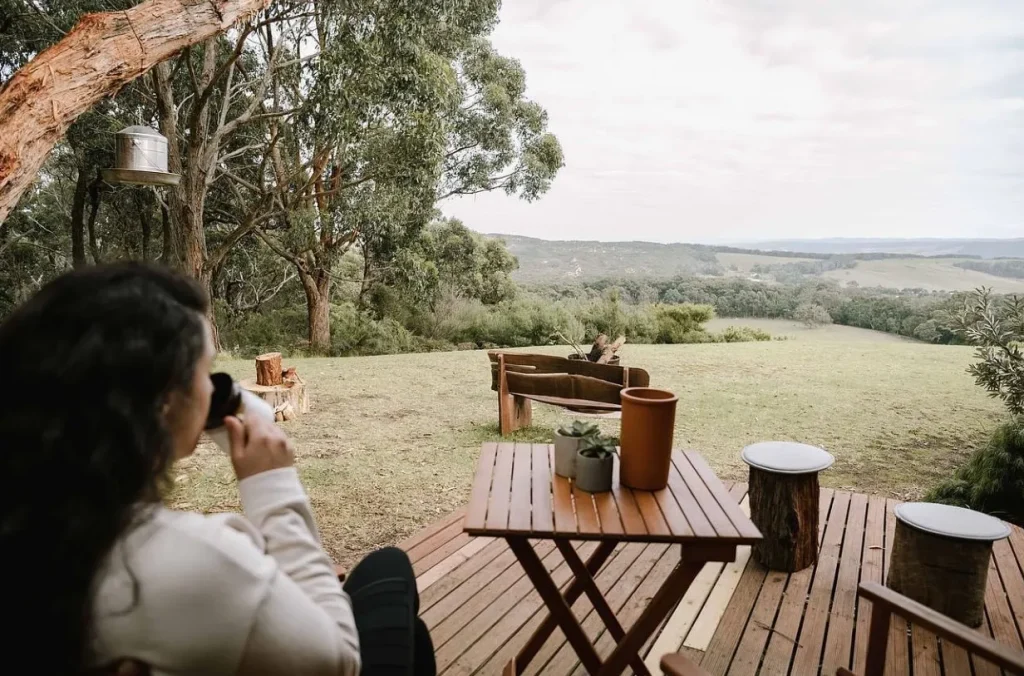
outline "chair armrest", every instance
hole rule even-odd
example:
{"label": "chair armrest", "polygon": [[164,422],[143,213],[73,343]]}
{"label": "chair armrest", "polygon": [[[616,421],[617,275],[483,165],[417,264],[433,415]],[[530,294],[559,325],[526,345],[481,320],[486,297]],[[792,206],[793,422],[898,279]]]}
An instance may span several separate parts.
{"label": "chair armrest", "polygon": [[681,654],[673,653],[663,656],[660,664],[663,673],[667,676],[711,676],[708,672],[704,670],[688,658]]}
{"label": "chair armrest", "polygon": [[1024,673],[1024,653],[1012,650],[952,619],[924,605],[906,597],[878,583],[866,582],[860,585],[859,595],[871,601],[873,605],[872,612],[886,612],[899,616],[931,632],[1004,669],[1011,670],[1015,673]]}

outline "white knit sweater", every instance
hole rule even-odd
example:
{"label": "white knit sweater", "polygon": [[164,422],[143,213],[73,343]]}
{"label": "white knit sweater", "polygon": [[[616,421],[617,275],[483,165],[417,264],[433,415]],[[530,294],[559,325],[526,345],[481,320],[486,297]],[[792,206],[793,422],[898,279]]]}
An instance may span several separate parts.
{"label": "white knit sweater", "polygon": [[321,546],[310,506],[294,467],[260,473],[238,483],[244,514],[203,515],[160,508],[118,541],[100,575],[95,604],[95,652],[102,663],[130,656],[149,665],[153,674],[295,674],[357,676],[360,666],[358,637],[349,598],[337,580],[331,562]]}

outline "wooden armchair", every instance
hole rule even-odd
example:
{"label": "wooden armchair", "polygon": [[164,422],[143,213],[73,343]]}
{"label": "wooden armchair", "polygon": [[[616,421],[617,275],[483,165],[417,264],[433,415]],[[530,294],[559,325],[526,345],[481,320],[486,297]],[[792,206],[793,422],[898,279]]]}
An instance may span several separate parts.
{"label": "wooden armchair", "polygon": [[628,387],[649,387],[650,376],[645,370],[546,355],[496,351],[488,351],[491,363],[492,389],[498,393],[498,405],[500,433],[505,436],[516,430],[530,425],[532,421],[532,401],[559,406],[578,412],[601,413],[617,411],[621,409],[619,392]]}
{"label": "wooden armchair", "polygon": [[[889,638],[891,618],[896,615],[933,633],[945,642],[954,644],[1002,669],[1008,674],[1024,674],[1024,653],[1016,652],[930,608],[897,593],[878,583],[868,582],[860,584],[858,595],[872,602],[864,676],[880,676],[885,673],[885,661]],[[662,657],[661,668],[666,676],[709,676],[706,672],[682,655],[673,654]],[[836,676],[859,676],[845,668],[838,668]]]}
{"label": "wooden armchair", "polygon": [[[968,652],[996,665],[1007,673],[1024,674],[1024,653],[1017,652],[924,605],[910,599],[878,583],[869,582],[860,584],[858,595],[872,603],[865,669],[865,674],[884,674],[891,617],[896,615],[933,633],[944,641],[960,646]],[[837,676],[855,676],[853,672],[841,667],[837,672]]]}

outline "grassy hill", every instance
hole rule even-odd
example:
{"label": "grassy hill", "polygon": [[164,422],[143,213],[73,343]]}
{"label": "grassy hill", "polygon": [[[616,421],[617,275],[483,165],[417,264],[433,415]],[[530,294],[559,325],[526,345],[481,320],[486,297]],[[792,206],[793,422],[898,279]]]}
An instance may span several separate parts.
{"label": "grassy hill", "polygon": [[[1014,259],[994,261],[944,253],[936,243],[933,257],[916,253],[867,250],[851,253],[837,253],[826,251],[765,251],[693,244],[663,244],[646,242],[551,241],[517,236],[495,235],[506,241],[509,250],[518,257],[521,266],[515,275],[517,281],[528,283],[552,283],[627,278],[667,278],[679,275],[742,277],[770,283],[792,283],[819,277],[833,279],[842,284],[854,283],[863,287],[909,288],[936,291],[955,291],[987,286],[1003,293],[1024,293],[1024,261]],[[962,249],[984,250],[984,240],[963,240],[969,244],[956,245],[957,240],[951,240],[947,250]],[[809,248],[829,248],[819,242],[802,240],[790,244],[806,243]],[[1007,253],[1015,251],[1018,240],[1006,240]],[[904,246],[922,252],[923,246]],[[902,248],[898,240],[890,249]],[[849,240],[868,243],[874,240]]]}
{"label": "grassy hill", "polygon": [[1010,257],[1019,258],[1024,257],[1024,238],[1012,239],[950,239],[928,238],[902,239],[842,238],[804,239],[759,241],[742,245],[752,249],[825,254],[849,254],[882,253],[934,256],[951,256],[993,258]]}
{"label": "grassy hill", "polygon": [[[699,449],[724,478],[741,479],[747,475],[738,455],[744,445],[764,439],[793,439],[821,445],[837,455],[837,464],[821,477],[824,485],[915,498],[946,474],[980,443],[1001,416],[1001,405],[977,388],[965,372],[973,349],[908,342],[883,334],[844,327],[808,330],[793,322],[752,322],[791,339],[773,342],[677,346],[626,345],[623,354],[626,363],[650,370],[653,383],[680,394],[676,431],[677,445]],[[297,464],[314,504],[326,547],[337,560],[348,563],[370,548],[393,542],[466,502],[480,442],[496,438],[496,400],[489,388],[488,359],[481,351],[356,358],[291,360],[310,388],[312,412],[283,426],[297,443]],[[209,512],[238,509],[238,495],[227,458],[215,447],[204,445],[194,456],[176,465],[172,505]],[[572,418],[561,410],[537,406],[535,427],[519,437],[524,440],[549,440],[552,427]],[[239,377],[252,377],[251,361],[226,360],[217,365]],[[606,432],[617,433],[618,421],[601,420]],[[718,322],[743,325],[747,320]],[[565,348],[546,348],[561,354]]]}

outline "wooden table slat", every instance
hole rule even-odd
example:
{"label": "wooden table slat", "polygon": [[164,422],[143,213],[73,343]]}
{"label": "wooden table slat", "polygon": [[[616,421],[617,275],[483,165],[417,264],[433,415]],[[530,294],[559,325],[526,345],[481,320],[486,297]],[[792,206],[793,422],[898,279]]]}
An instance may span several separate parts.
{"label": "wooden table slat", "polygon": [[600,519],[600,523],[602,532],[607,535],[622,535],[624,532],[621,517],[615,500],[610,492],[594,495],[594,499]]}
{"label": "wooden table slat", "polygon": [[693,537],[694,533],[680,506],[678,501],[674,496],[670,487],[663,490],[655,492],[654,496],[660,508],[666,522],[670,530],[673,535],[688,537]]}
{"label": "wooden table slat", "polygon": [[536,444],[532,446],[532,528],[537,531],[551,531],[554,527],[552,508],[551,481],[552,472],[551,467],[551,457],[553,450],[551,446]]}
{"label": "wooden table slat", "polygon": [[[616,502],[625,533],[634,534],[648,534],[642,515],[630,489],[622,486],[615,480],[612,490],[612,494]],[[613,459],[614,463],[614,476],[619,476],[619,456],[615,455]]]}
{"label": "wooden table slat", "polygon": [[532,448],[531,444],[516,443],[514,448],[511,493],[511,500],[509,511],[508,527],[510,531],[530,531],[532,526],[531,511],[532,500],[531,489],[532,465]]}
{"label": "wooden table slat", "polygon": [[554,505],[554,521],[555,531],[562,533],[574,533],[578,532],[571,491],[571,486],[567,478],[553,475],[552,490]]}
{"label": "wooden table slat", "polygon": [[669,482],[669,489],[682,510],[684,515],[694,534],[703,537],[712,537],[716,534],[710,522],[691,492],[687,488],[679,471],[674,462],[670,467]]}
{"label": "wooden table slat", "polygon": [[466,529],[479,529],[484,527],[486,523],[487,507],[489,499],[493,473],[493,468],[497,450],[497,443],[485,443],[483,445],[477,471],[473,481],[472,491],[464,522]]}
{"label": "wooden table slat", "polygon": [[739,535],[745,537],[760,538],[761,534],[755,525],[742,511],[736,501],[731,498],[720,480],[700,454],[693,451],[687,451],[683,454],[692,465],[732,523]]}
{"label": "wooden table slat", "polygon": [[511,487],[513,463],[513,454],[514,444],[508,443],[500,443],[498,447],[487,510],[486,529],[505,530],[508,526]]}
{"label": "wooden table slat", "polygon": [[650,491],[633,491],[630,489],[623,489],[631,492],[643,518],[647,532],[652,535],[665,536],[670,536],[672,533],[658,505],[658,502]]}
{"label": "wooden table slat", "polygon": [[707,517],[718,536],[723,537],[738,537],[739,534],[717,500],[686,456],[676,453],[673,457],[673,462],[680,474],[686,487],[691,493]]}
{"label": "wooden table slat", "polygon": [[580,533],[601,534],[600,520],[593,498],[593,494],[584,491],[573,484],[573,499],[579,530]]}

